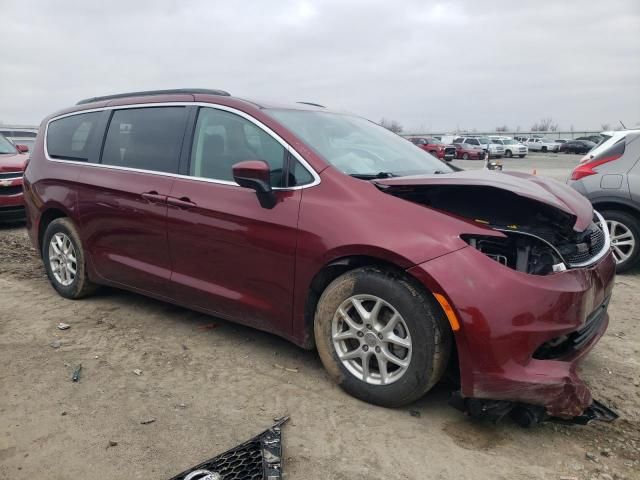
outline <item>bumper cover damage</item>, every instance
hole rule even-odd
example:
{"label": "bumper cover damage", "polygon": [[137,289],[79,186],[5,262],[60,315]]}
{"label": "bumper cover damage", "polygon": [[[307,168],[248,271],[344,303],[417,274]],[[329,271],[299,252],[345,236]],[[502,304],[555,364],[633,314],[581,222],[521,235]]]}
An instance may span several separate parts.
{"label": "bumper cover damage", "polygon": [[[454,405],[469,414],[497,419],[509,415],[525,424],[551,419],[559,419],[572,423],[583,423],[595,419],[613,419],[616,415],[592,399],[589,389],[576,373],[580,359],[590,351],[604,333],[608,325],[607,307],[613,286],[615,265],[610,253],[591,267],[569,270],[545,276],[529,275],[506,268],[472,248],[465,248],[408,270],[433,292],[445,295],[455,310],[461,326],[455,335],[460,371],[460,392],[451,400]],[[487,295],[488,290],[499,295]]]}

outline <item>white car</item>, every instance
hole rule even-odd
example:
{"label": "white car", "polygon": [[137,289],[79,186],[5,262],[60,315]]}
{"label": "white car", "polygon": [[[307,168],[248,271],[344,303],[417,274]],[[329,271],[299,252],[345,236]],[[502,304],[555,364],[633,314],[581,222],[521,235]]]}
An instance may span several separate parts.
{"label": "white car", "polygon": [[559,152],[560,144],[553,141],[545,138],[534,137],[529,139],[524,143],[531,151],[550,152]]}
{"label": "white car", "polygon": [[491,142],[494,144],[498,144],[504,146],[504,156],[510,158],[516,155],[523,159],[528,153],[528,147],[517,141],[509,137],[490,137]]}
{"label": "white car", "polygon": [[488,137],[458,137],[453,140],[453,144],[459,144],[470,145],[475,147],[479,147],[489,152],[489,158],[501,158],[505,153],[503,145],[492,143]]}

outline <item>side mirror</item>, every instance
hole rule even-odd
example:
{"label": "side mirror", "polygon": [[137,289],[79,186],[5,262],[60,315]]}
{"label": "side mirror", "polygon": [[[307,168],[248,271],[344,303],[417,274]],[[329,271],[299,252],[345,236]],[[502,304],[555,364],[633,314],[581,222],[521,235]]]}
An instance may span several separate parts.
{"label": "side mirror", "polygon": [[232,167],[234,181],[242,187],[255,190],[261,206],[264,208],[273,208],[276,203],[276,198],[270,184],[270,169],[268,163],[262,160],[247,160],[235,164]]}
{"label": "side mirror", "polygon": [[19,144],[15,145],[15,146],[19,153],[25,153],[29,152],[29,148],[27,145]]}

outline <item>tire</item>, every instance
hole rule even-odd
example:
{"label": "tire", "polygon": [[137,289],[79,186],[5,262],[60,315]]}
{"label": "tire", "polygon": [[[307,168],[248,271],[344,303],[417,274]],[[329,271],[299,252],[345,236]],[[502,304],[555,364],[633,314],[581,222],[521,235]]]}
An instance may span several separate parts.
{"label": "tire", "polygon": [[544,146],[541,148],[541,152],[545,153],[547,152],[547,148],[548,147]]}
{"label": "tire", "polygon": [[525,154],[521,154],[517,156],[519,156],[519,158],[524,158],[525,156]]}
{"label": "tire", "polygon": [[[620,232],[621,228],[626,228],[632,237],[634,244],[630,251],[626,248],[615,247],[614,241],[628,241],[625,239],[611,239],[614,256],[616,259],[616,272],[621,273],[625,272],[637,265],[640,258],[640,222],[637,217],[626,212],[615,210],[606,210],[600,212],[609,226],[609,222],[617,222],[620,226],[615,228],[615,232]],[[619,261],[620,253],[629,254],[623,261]]]}
{"label": "tire", "polygon": [[508,158],[512,158],[513,156],[512,152],[510,151],[512,150],[506,150],[505,153],[505,157]]}
{"label": "tire", "polygon": [[[54,220],[48,225],[44,234],[41,253],[47,275],[54,289],[62,296],[69,299],[79,299],[87,296],[95,292],[97,286],[90,281],[87,274],[85,253],[78,232],[69,218],[59,218]],[[61,269],[67,272],[66,275],[59,270],[54,272],[52,263],[58,265],[65,263],[58,258],[53,258],[56,247],[63,252],[68,245],[72,246],[66,250],[73,255],[65,254],[66,264],[72,266]],[[71,275],[71,269],[75,264],[75,275]],[[60,239],[63,243],[60,248]],[[57,247],[52,246],[53,242]],[[69,239],[67,244],[65,239]]]}
{"label": "tire", "polygon": [[465,152],[464,154],[463,152],[462,159],[464,160],[468,160],[469,158],[469,154]]}
{"label": "tire", "polygon": [[[441,309],[434,299],[407,277],[375,267],[364,267],[347,272],[332,282],[321,295],[315,314],[314,331],[317,348],[322,362],[332,379],[344,390],[353,396],[367,402],[386,407],[398,407],[412,402],[421,397],[439,381],[445,371],[451,351],[452,335],[449,325]],[[410,350],[394,346],[390,343],[378,339],[385,325],[383,317],[390,318],[394,309],[401,316],[396,326],[390,333],[397,339],[410,342]],[[384,359],[391,351],[397,360],[404,353],[405,368],[390,362],[384,364],[392,379],[383,383],[378,357]],[[355,313],[356,307],[352,302],[354,298],[358,298],[363,308],[371,313],[374,303],[381,301],[379,321],[369,320]],[[356,358],[345,362],[339,358],[338,348],[342,355],[349,352],[360,355]],[[370,375],[364,378],[362,355],[366,355]],[[349,325],[356,325],[360,330],[351,329],[338,310],[346,312],[350,319]],[[349,337],[341,342],[333,338],[336,333],[345,335],[344,326]],[[354,371],[359,365],[360,373]],[[371,328],[366,328],[369,321]]]}

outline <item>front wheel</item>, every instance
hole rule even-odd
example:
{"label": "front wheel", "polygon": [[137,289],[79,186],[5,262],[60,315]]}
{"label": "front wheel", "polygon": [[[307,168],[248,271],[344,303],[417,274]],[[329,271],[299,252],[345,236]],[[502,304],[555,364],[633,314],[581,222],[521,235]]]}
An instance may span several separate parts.
{"label": "front wheel", "polygon": [[521,154],[520,153],[519,158],[524,158],[525,156],[525,154]]}
{"label": "front wheel", "polygon": [[611,246],[614,257],[616,261],[616,272],[621,273],[627,271],[636,265],[640,258],[640,249],[639,245],[640,237],[640,221],[634,216],[625,212],[616,210],[609,210],[601,212],[606,224],[611,240]]}
{"label": "front wheel", "polygon": [[86,268],[85,253],[78,232],[69,218],[57,218],[49,224],[44,234],[41,253],[47,275],[51,284],[61,296],[71,299],[78,299],[86,296],[94,292],[97,287],[89,280]]}
{"label": "front wheel", "polygon": [[464,160],[468,160],[469,159],[469,155],[468,153],[464,153],[462,156],[463,161]]}
{"label": "front wheel", "polygon": [[314,334],[319,355],[325,368],[336,383],[353,396],[370,403],[387,407],[396,407],[415,401],[426,393],[443,375],[450,355],[452,338],[450,329],[442,311],[433,298],[403,275],[372,267],[365,267],[350,271],[339,277],[328,286],[320,298],[315,316]]}
{"label": "front wheel", "polygon": [[505,152],[505,156],[508,158],[512,158],[513,154],[512,154],[511,150],[506,150]]}

